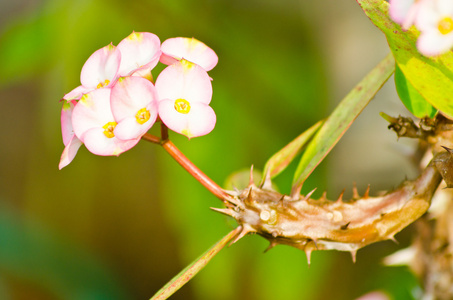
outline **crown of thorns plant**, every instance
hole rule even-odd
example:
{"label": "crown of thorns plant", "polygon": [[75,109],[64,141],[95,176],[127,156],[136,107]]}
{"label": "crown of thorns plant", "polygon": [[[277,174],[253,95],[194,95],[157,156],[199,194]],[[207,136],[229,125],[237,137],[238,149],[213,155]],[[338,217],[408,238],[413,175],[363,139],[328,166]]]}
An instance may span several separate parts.
{"label": "crown of thorns plant", "polygon": [[[224,190],[194,165],[169,139],[169,129],[190,138],[206,135],[214,129],[217,117],[209,105],[213,96],[212,79],[207,72],[216,66],[219,58],[211,48],[194,38],[172,37],[161,43],[156,34],[145,32],[133,32],[116,46],[110,44],[94,52],[83,65],[80,78],[81,85],[64,95],[61,122],[64,149],[59,166],[60,170],[71,162],[82,144],[93,154],[105,156],[118,155],[132,148],[141,140],[161,145],[174,159],[223,203],[225,207],[212,209],[235,219],[239,226],[224,238],[204,255],[179,274],[152,299],[164,299],[195,275],[226,244],[236,242],[248,234],[257,234],[270,241],[268,250],[280,244],[292,246],[305,252],[309,263],[312,250],[334,250],[350,252],[355,262],[357,250],[369,244],[385,240],[395,240],[395,235],[427,212],[434,196],[443,182],[446,188],[453,188],[453,108],[451,104],[453,96],[453,65],[453,0],[389,0],[358,0],[363,10],[375,25],[386,35],[392,53],[385,58],[353,88],[326,120],[319,121],[271,157],[266,164],[259,184],[255,184],[252,167],[248,186],[242,189]],[[404,181],[398,188],[379,196],[370,196],[370,186],[361,196],[354,185],[352,199],[344,201],[342,192],[335,201],[328,200],[325,193],[318,199],[311,198],[314,191],[301,196],[302,186],[307,178],[334,146],[394,71],[398,95],[413,115],[421,119],[418,125],[409,117],[393,117],[381,113],[399,137],[418,138],[426,160],[417,179]],[[285,195],[275,190],[271,180],[282,172],[303,151],[302,157],[294,175],[291,191]],[[159,62],[168,66],[154,79],[151,72]],[[147,133],[156,123],[160,123],[161,130],[160,137]]]}

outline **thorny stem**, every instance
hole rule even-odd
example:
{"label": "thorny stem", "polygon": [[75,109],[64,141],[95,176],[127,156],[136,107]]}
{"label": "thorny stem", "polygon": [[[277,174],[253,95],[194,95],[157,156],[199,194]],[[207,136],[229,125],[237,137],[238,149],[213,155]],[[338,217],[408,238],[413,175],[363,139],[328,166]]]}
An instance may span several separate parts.
{"label": "thorny stem", "polygon": [[[141,137],[143,138],[141,139],[162,145],[165,150],[187,171],[198,181],[205,187],[213,194],[218,198],[223,201],[229,197],[219,185],[218,185],[210,178],[205,174],[186,157],[168,138],[168,131],[167,127],[161,127],[162,139],[147,133]],[[163,137],[167,137],[165,140]]]}
{"label": "thorny stem", "polygon": [[191,264],[188,266],[178,274],[155,294],[150,300],[163,300],[168,298],[178,290],[185,284],[190,280],[216,255],[234,238],[240,233],[242,229],[241,225],[229,233],[213,246],[204,253]]}

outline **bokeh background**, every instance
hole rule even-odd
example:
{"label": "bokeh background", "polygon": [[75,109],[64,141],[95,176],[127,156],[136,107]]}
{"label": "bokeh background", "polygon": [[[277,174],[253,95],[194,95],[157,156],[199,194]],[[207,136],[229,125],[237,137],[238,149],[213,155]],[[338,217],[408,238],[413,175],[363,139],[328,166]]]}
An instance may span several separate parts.
{"label": "bokeh background", "polygon": [[[221,186],[231,173],[254,166],[260,170],[268,158],[296,136],[320,119],[325,117],[356,83],[388,53],[385,37],[371,24],[354,0],[142,0],[138,1],[100,0],[0,0],[0,299],[148,299],[173,276],[236,226],[235,222],[208,209],[222,204],[173,161],[163,149],[143,141],[134,148],[118,157],[101,157],[90,154],[83,146],[70,166],[58,171],[58,163],[63,147],[60,130],[61,96],[79,84],[80,69],[91,53],[111,42],[117,44],[134,30],[154,32],[163,40],[178,36],[195,37],[212,47],[219,55],[219,64],[212,72],[214,94],[212,104],[218,118],[215,130],[207,136],[191,139],[171,133],[171,139],[190,159]],[[412,230],[408,228],[396,237],[401,243],[382,242],[359,251],[355,265],[348,253],[322,251],[312,253],[312,265],[308,268],[304,252],[281,245],[262,255],[269,242],[258,236],[251,236],[224,250],[187,285],[174,295],[173,299],[353,299],[373,290],[383,290],[393,299],[411,299],[418,289],[416,280],[405,267],[385,267],[381,263],[382,258],[409,244]],[[398,99],[391,79],[304,186],[307,191],[318,187],[315,199],[325,189],[333,199],[345,188],[347,197],[354,181],[362,192],[370,182],[372,194],[396,186],[406,177],[413,177],[417,170],[406,157],[413,145],[397,138],[386,129],[386,122],[377,115],[380,110],[390,114],[406,113]],[[295,164],[275,180],[281,192],[289,192]]]}

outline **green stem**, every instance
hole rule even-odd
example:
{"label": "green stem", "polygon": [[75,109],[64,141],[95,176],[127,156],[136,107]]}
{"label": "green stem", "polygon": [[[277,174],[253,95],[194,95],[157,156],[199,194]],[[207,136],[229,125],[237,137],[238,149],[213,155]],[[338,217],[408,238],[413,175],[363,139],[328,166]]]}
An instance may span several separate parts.
{"label": "green stem", "polygon": [[209,249],[193,262],[173,278],[153,296],[150,300],[163,300],[168,298],[178,290],[197,274],[200,270],[204,268],[208,262],[236,236],[242,229],[241,225],[229,233],[213,246]]}

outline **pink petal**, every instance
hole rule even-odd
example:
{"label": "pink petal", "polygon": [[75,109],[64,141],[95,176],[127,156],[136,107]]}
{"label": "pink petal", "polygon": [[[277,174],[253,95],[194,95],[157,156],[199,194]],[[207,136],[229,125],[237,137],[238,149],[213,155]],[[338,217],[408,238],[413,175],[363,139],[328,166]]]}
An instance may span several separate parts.
{"label": "pink petal", "polygon": [[212,87],[210,77],[204,69],[197,65],[183,59],[183,60],[171,65],[163,70],[159,75],[155,84],[159,100],[167,99],[174,100],[181,98],[193,103],[198,102],[209,104],[212,97]]}
{"label": "pink petal", "polygon": [[139,138],[151,128],[155,122],[157,118],[157,102],[153,101],[144,108],[151,113],[149,120],[142,124],[138,123],[135,115],[127,117],[123,119],[119,122],[115,128],[114,133],[116,137],[122,140],[126,140]]}
{"label": "pink petal", "polygon": [[177,60],[185,59],[199,65],[207,71],[209,71],[215,67],[218,62],[218,58],[214,51],[203,43],[194,38],[177,37],[168,39],[162,43],[161,49],[163,54],[160,61],[165,64],[169,65],[173,63]]}
{"label": "pink petal", "polygon": [[90,88],[87,88],[81,85],[64,95],[63,99],[68,100],[79,100],[82,96],[82,95],[87,93],[92,90],[94,89]]}
{"label": "pink petal", "polygon": [[435,1],[438,6],[438,12],[442,13],[444,17],[445,16],[452,16],[453,12],[453,1],[449,0],[437,0],[439,1]]}
{"label": "pink petal", "polygon": [[154,82],[153,75],[152,77],[151,69],[144,68],[140,68],[132,73],[131,76],[140,77],[144,78],[151,82]]}
{"label": "pink petal", "polygon": [[80,79],[83,86],[87,88],[91,88],[94,89],[100,86],[109,86],[113,84],[117,77],[117,73],[120,65],[121,59],[121,54],[119,49],[111,44],[110,44],[94,52],[88,59],[83,66]]}
{"label": "pink petal", "polygon": [[211,132],[215,126],[216,118],[214,111],[211,107],[203,103],[191,103],[191,107],[189,113],[183,114],[176,111],[174,107],[174,101],[167,99],[159,102],[159,115],[161,119],[167,127],[174,131],[187,136],[189,138],[205,135]]}
{"label": "pink petal", "polygon": [[143,124],[138,124],[135,117],[128,117],[119,122],[115,128],[114,133],[116,138],[123,140],[127,140],[139,138],[151,128],[155,121],[149,120]]}
{"label": "pink petal", "polygon": [[68,144],[73,137],[74,136],[74,132],[72,124],[72,115],[74,108],[77,103],[78,102],[74,100],[72,101],[65,101],[62,108],[61,115],[61,125],[63,142],[65,146]]}
{"label": "pink petal", "polygon": [[82,142],[74,135],[73,135],[66,145],[66,146],[61,156],[59,167],[60,170],[64,167],[68,165],[74,158],[77,153],[78,150],[82,144]]}
{"label": "pink petal", "polygon": [[403,24],[410,9],[413,5],[415,2],[415,0],[389,0],[389,12],[391,19],[397,23],[402,24]]}
{"label": "pink petal", "polygon": [[418,30],[422,31],[431,30],[435,28],[437,28],[437,24],[439,20],[439,17],[433,4],[430,2],[425,1],[424,7],[423,8],[417,16],[415,20],[415,24]]}
{"label": "pink petal", "polygon": [[109,87],[102,89],[98,89],[84,95],[75,107],[72,116],[72,123],[75,134],[86,144],[83,138],[85,132],[93,128],[102,128],[106,123],[115,121],[110,109],[110,95],[111,91]]}
{"label": "pink petal", "polygon": [[434,56],[442,54],[450,50],[453,46],[453,33],[445,35],[441,34],[438,30],[432,31],[422,32],[417,41],[417,47],[420,52],[421,53],[426,56]]}
{"label": "pink petal", "polygon": [[86,131],[83,137],[84,142],[87,149],[94,154],[98,155],[107,156],[118,155],[130,149],[136,145],[140,141],[139,137],[138,139],[124,141],[119,139],[115,137],[109,138],[104,135],[104,128],[93,128],[87,131]]}
{"label": "pink petal", "polygon": [[430,0],[421,0],[416,4],[419,10],[415,20],[415,24],[417,27],[417,29],[423,32],[424,31],[434,30],[438,28],[438,24],[440,20],[446,17],[453,18],[453,1],[449,0],[436,0],[438,1]]}
{"label": "pink petal", "polygon": [[[129,77],[120,78],[117,83],[113,86],[110,99],[111,107],[114,118],[119,122],[128,117],[135,116],[140,109],[148,106],[151,102],[156,102],[157,96],[156,90],[153,84],[144,78],[131,76]],[[154,121],[157,116],[157,106],[150,106],[154,110],[149,112],[154,116]]]}
{"label": "pink petal", "polygon": [[216,116],[214,110],[209,106],[205,104],[201,103],[194,103],[191,108],[190,114],[189,112],[188,117],[188,126],[187,133],[181,132],[190,138],[205,135],[209,133],[214,129],[216,122]]}
{"label": "pink petal", "polygon": [[182,57],[175,58],[176,56],[174,57],[166,54],[162,52],[162,53],[160,57],[160,62],[166,65],[170,65],[180,60],[181,58]]}
{"label": "pink petal", "polygon": [[154,34],[146,32],[134,32],[119,43],[118,48],[121,52],[121,62],[119,70],[119,76],[125,76],[130,75],[139,69],[145,69],[150,72],[157,64],[161,53],[160,48],[160,39]]}

